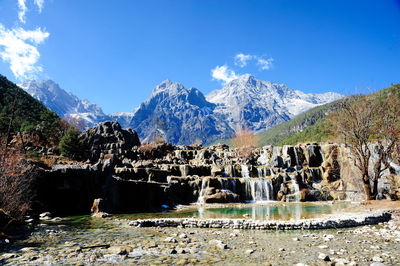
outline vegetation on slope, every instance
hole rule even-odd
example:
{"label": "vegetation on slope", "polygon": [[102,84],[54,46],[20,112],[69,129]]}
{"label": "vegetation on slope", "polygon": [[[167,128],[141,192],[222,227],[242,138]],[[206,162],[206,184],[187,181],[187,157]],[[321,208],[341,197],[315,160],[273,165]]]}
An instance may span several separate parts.
{"label": "vegetation on slope", "polygon": [[[334,141],[336,138],[335,125],[324,116],[323,118],[319,119],[316,123],[302,131],[292,134],[283,140],[278,143],[281,145],[287,144],[294,145],[300,143],[309,142],[313,142]],[[400,97],[400,84],[397,84],[390,87],[366,96],[371,97],[373,102],[378,102],[383,103],[393,96]],[[342,107],[343,101],[339,101],[335,103],[336,107],[334,111],[340,111]],[[303,114],[307,114],[307,112]]]}
{"label": "vegetation on slope", "polygon": [[[323,121],[327,114],[337,109],[341,100],[319,106],[313,108],[295,117],[291,120],[280,124],[258,134],[258,146],[261,147],[267,145],[295,144],[306,139],[310,141],[325,141],[328,135],[326,125]],[[232,139],[222,139],[212,143],[212,144],[219,143],[225,144],[232,146]],[[315,125],[315,129],[311,130],[309,128]]]}
{"label": "vegetation on slope", "polygon": [[57,145],[60,139],[68,126],[66,122],[60,120],[56,114],[48,109],[41,103],[9,80],[0,74],[0,135],[4,136],[17,134],[19,132],[24,133],[34,138],[41,144],[46,146]]}
{"label": "vegetation on slope", "polygon": [[[326,119],[328,114],[338,111],[343,103],[344,100],[338,100],[338,101],[315,107],[295,117],[291,120],[280,124],[258,134],[259,141],[258,146],[261,147],[267,145],[294,145],[298,143],[313,142],[335,141],[336,137],[332,134],[333,128],[330,122]],[[393,93],[400,94],[400,84],[397,84],[370,95],[373,97],[388,97],[386,96]],[[214,142],[211,144],[220,143],[232,146],[232,139],[222,139]]]}

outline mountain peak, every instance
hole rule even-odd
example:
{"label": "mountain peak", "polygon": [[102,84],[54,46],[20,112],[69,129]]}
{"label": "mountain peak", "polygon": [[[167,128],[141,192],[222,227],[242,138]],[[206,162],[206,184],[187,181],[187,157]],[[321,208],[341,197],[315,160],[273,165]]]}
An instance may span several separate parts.
{"label": "mountain peak", "polygon": [[154,88],[151,94],[151,98],[152,97],[162,92],[167,92],[171,94],[175,94],[184,89],[184,87],[181,83],[177,82],[172,82],[171,80],[167,79],[166,80],[162,82]]}

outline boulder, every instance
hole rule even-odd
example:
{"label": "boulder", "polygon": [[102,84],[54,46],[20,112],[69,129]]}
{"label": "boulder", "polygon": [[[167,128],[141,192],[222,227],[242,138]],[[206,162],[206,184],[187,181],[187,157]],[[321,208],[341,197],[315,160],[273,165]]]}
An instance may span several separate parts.
{"label": "boulder", "polygon": [[135,146],[140,146],[140,141],[136,132],[131,129],[123,130],[118,122],[106,121],[99,124],[95,127],[88,129],[82,133],[79,137],[80,142],[85,146],[84,155],[84,159],[88,159],[93,162],[97,162],[101,154],[116,154],[120,156],[125,155]]}
{"label": "boulder", "polygon": [[240,198],[237,194],[232,192],[229,190],[223,189],[207,188],[204,198],[204,202],[207,203],[233,203],[240,202]]}
{"label": "boulder", "polygon": [[315,144],[312,144],[307,147],[308,152],[309,166],[312,167],[320,167],[323,161],[323,157],[321,152],[321,148],[320,146]]}

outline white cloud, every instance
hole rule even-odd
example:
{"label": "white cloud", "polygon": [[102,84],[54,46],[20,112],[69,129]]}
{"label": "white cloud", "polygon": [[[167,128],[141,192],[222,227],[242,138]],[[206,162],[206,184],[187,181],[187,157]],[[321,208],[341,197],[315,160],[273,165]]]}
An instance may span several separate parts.
{"label": "white cloud", "polygon": [[239,77],[237,75],[233,70],[229,69],[227,65],[222,65],[224,66],[217,66],[213,69],[211,71],[212,78],[215,80],[220,80],[224,83],[230,82],[230,81]]}
{"label": "white cloud", "polygon": [[37,6],[39,8],[39,12],[40,14],[43,8],[44,2],[44,0],[34,0],[34,2]]}
{"label": "white cloud", "polygon": [[17,28],[10,30],[7,29],[0,23],[0,56],[2,60],[9,63],[11,70],[17,79],[22,79],[34,76],[38,73],[42,71],[42,67],[37,65],[40,55],[37,46],[49,37],[49,33],[38,28],[36,30],[28,31],[21,28]]}
{"label": "white cloud", "polygon": [[27,11],[26,0],[18,0],[18,6],[19,8],[18,17],[20,21],[20,22],[24,23],[26,22],[25,17],[25,15]]}
{"label": "white cloud", "polygon": [[235,55],[235,60],[234,64],[242,68],[246,66],[248,61],[255,57],[249,54],[248,54],[238,53],[240,54]]}
{"label": "white cloud", "polygon": [[[26,23],[26,13],[28,10],[26,3],[26,0],[18,0],[18,6],[19,10],[18,15],[19,21],[23,23]],[[33,0],[35,5],[39,8],[39,13],[43,12],[42,11],[45,0]]]}
{"label": "white cloud", "polygon": [[267,70],[271,69],[273,62],[274,61],[272,57],[265,59],[261,57],[257,57],[257,65],[259,65],[262,70]]}

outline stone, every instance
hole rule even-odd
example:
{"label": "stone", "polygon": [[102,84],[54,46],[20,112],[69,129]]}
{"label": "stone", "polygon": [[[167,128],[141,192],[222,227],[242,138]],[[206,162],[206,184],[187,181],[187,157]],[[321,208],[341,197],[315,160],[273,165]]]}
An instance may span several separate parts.
{"label": "stone", "polygon": [[318,248],[323,249],[328,249],[328,246],[326,245],[321,245],[319,246],[318,247]]}
{"label": "stone", "polygon": [[15,258],[19,256],[18,254],[12,253],[6,253],[2,255],[2,258],[5,259]]}
{"label": "stone", "polygon": [[39,218],[43,220],[52,218],[52,214],[49,212],[44,212],[43,214],[42,212],[39,216]]}
{"label": "stone", "polygon": [[228,248],[227,244],[223,243],[220,243],[216,245],[219,249],[228,249]]}
{"label": "stone", "polygon": [[250,254],[254,253],[254,250],[253,249],[249,249],[245,251],[246,254]]}
{"label": "stone", "polygon": [[166,242],[173,243],[177,243],[177,240],[175,238],[171,237],[167,237],[167,239],[166,237],[164,241]]}
{"label": "stone", "polygon": [[179,235],[179,239],[180,238],[184,239],[187,238],[187,235],[183,233]]}
{"label": "stone", "polygon": [[325,261],[331,261],[329,256],[323,253],[319,253],[318,258],[319,259]]}
{"label": "stone", "polygon": [[333,239],[335,237],[332,235],[324,235],[323,237],[324,241],[329,241]]}
{"label": "stone", "polygon": [[107,251],[108,253],[118,255],[123,255],[128,253],[126,249],[126,248],[119,246],[112,246],[107,249]]}
{"label": "stone", "polygon": [[384,262],[384,259],[380,257],[376,256],[371,259],[375,262]]}

